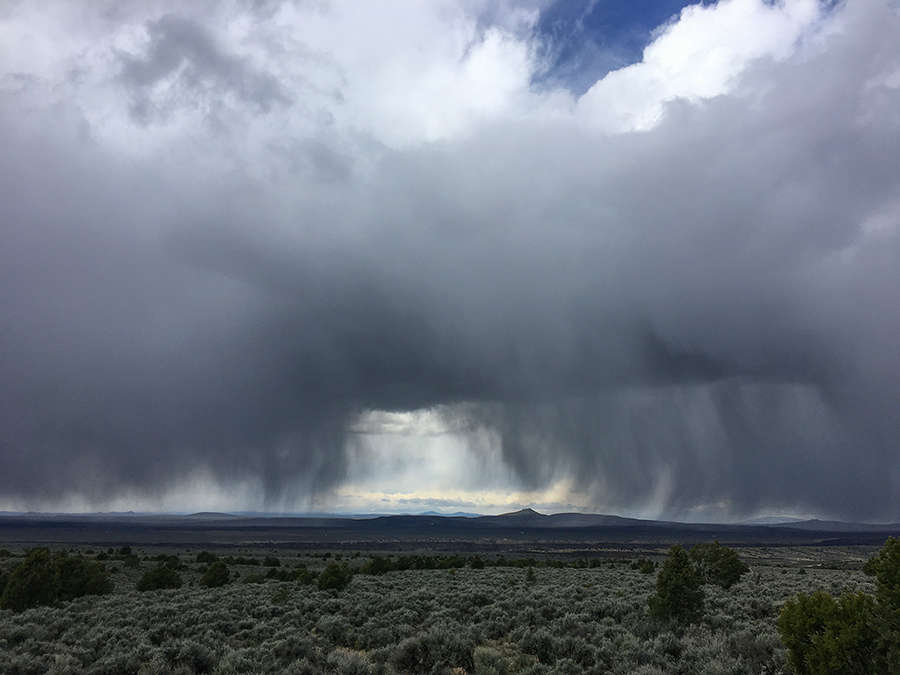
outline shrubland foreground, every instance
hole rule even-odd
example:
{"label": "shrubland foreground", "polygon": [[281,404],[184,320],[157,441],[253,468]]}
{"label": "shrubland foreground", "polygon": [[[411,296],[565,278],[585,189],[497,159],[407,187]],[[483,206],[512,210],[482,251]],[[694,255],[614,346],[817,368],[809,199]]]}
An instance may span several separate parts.
{"label": "shrubland foreground", "polygon": [[[897,612],[881,614],[885,625],[868,620],[896,588],[900,542],[882,549],[882,563],[869,565],[875,577],[858,570],[755,565],[747,571],[730,549],[713,544],[687,552],[675,546],[666,559],[549,561],[449,556],[363,556],[268,551],[166,552],[120,549],[104,551],[20,551],[0,558],[2,597],[7,608],[0,611],[0,672],[7,674],[297,673],[406,674],[550,675],[699,673],[722,674],[876,672],[877,662],[842,661],[841,649],[880,648],[865,631],[876,631],[890,649]],[[802,649],[786,650],[779,633],[779,615],[782,633],[798,639]],[[112,585],[104,585],[97,569],[101,563]],[[46,596],[48,583],[58,596]],[[41,597],[29,602],[31,590]]]}

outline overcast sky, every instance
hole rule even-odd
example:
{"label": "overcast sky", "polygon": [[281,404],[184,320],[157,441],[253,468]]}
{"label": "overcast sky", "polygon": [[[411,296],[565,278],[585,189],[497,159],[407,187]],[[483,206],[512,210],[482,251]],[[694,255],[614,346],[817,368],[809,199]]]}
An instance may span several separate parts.
{"label": "overcast sky", "polygon": [[900,7],[896,0],[721,0],[717,3],[534,0],[130,2],[7,2],[0,4],[0,510],[269,510],[497,512],[527,506],[697,520],[783,513],[875,521],[900,520]]}

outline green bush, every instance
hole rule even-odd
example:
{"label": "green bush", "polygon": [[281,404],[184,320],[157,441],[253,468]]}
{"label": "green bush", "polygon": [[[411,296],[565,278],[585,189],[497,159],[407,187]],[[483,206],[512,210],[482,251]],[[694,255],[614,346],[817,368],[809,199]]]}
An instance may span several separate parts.
{"label": "green bush", "polygon": [[868,558],[863,565],[862,570],[867,576],[876,576],[876,567],[878,559],[878,555],[877,554]]}
{"label": "green bush", "polygon": [[59,600],[69,600],[86,595],[98,595],[112,592],[113,586],[104,567],[99,563],[89,561],[79,557],[70,557],[63,555],[52,555],[48,549],[41,547],[32,550],[20,564],[7,576],[0,595],[0,608],[18,611],[31,607],[50,604]]}
{"label": "green bush", "polygon": [[285,604],[289,600],[290,596],[290,591],[286,587],[281,587],[272,594],[271,598],[271,602],[273,605],[280,606]]}
{"label": "green bush", "polygon": [[308,585],[317,582],[318,574],[313,571],[308,569],[304,566],[299,566],[294,572],[294,580],[303,585]]}
{"label": "green bush", "polygon": [[723,589],[728,589],[740,580],[741,576],[750,571],[749,567],[739,559],[736,552],[730,548],[721,546],[718,541],[711,543],[698,544],[691,548],[690,556],[697,568],[703,583],[720,585]]}
{"label": "green bush", "polygon": [[872,597],[863,593],[856,594],[848,593],[836,600],[827,593],[820,591],[808,596],[801,594],[787,601],[779,617],[778,628],[783,643],[788,650],[788,663],[798,675],[850,675],[872,673],[886,673],[886,663],[877,650],[877,630],[874,618],[875,603]]}
{"label": "green bush", "polygon": [[179,557],[176,555],[159,554],[154,558],[158,563],[165,565],[175,571],[180,571],[184,566]]}
{"label": "green bush", "polygon": [[178,572],[165,562],[161,562],[154,568],[145,572],[136,585],[136,589],[141,592],[162,589],[174,589],[182,587],[182,580]]}
{"label": "green bush", "polygon": [[880,605],[887,609],[891,609],[895,611],[900,611],[900,539],[891,537],[886,542],[875,558],[874,567],[876,582],[876,597]]}
{"label": "green bush", "polygon": [[29,552],[25,560],[15,567],[9,576],[0,601],[0,608],[18,611],[31,607],[54,603],[59,597],[60,585],[59,572],[48,549],[44,548],[36,548]]}
{"label": "green bush", "polygon": [[[294,570],[282,569],[276,570],[271,568],[264,577],[266,579],[272,579],[284,582],[296,582],[303,585],[310,584],[317,580],[318,575],[314,572],[307,569],[305,565],[299,564]],[[262,579],[263,575],[256,575]]]}
{"label": "green bush", "polygon": [[390,559],[379,555],[376,555],[371,557],[368,561],[361,566],[360,571],[361,574],[372,575],[382,575],[395,569],[395,568]]}
{"label": "green bush", "polygon": [[212,588],[224,586],[229,582],[229,571],[227,566],[223,561],[218,561],[213,563],[200,579],[199,585]]}
{"label": "green bush", "polygon": [[196,562],[202,564],[213,564],[218,560],[218,556],[209,552],[204,550],[197,554],[196,558]]}
{"label": "green bush", "polygon": [[779,616],[778,630],[783,643],[788,651],[788,662],[798,675],[826,675],[876,673],[887,675],[900,675],[900,540],[891,537],[868,565],[876,578],[876,593],[874,597],[864,593],[845,593],[837,599],[822,591],[809,595],[800,594],[786,602]]}
{"label": "green bush", "polygon": [[646,558],[642,558],[630,563],[631,569],[639,571],[645,574],[649,574],[655,571],[657,566],[654,562]]}
{"label": "green bush", "polygon": [[651,616],[663,620],[673,619],[683,623],[691,623],[699,621],[703,614],[704,595],[701,585],[701,577],[687,552],[680,545],[675,545],[670,548],[669,555],[657,574],[656,585],[656,593],[647,600]]}
{"label": "green bush", "polygon": [[59,573],[60,588],[59,592],[61,600],[69,600],[86,595],[100,595],[112,592],[114,586],[103,565],[99,562],[89,561],[79,557],[58,557],[55,562]]}
{"label": "green bush", "polygon": [[135,555],[128,555],[123,557],[123,566],[127,568],[138,568],[141,562],[139,556]]}
{"label": "green bush", "polygon": [[891,536],[878,553],[874,564],[876,585],[877,619],[879,630],[879,645],[880,651],[892,668],[889,672],[893,675],[900,674],[900,539]]}
{"label": "green bush", "polygon": [[318,588],[321,590],[342,590],[352,581],[352,572],[346,563],[331,562],[322,572],[318,578]]}
{"label": "green bush", "polygon": [[267,555],[264,559],[262,563],[263,566],[274,567],[279,567],[281,564],[280,560],[275,556]]}

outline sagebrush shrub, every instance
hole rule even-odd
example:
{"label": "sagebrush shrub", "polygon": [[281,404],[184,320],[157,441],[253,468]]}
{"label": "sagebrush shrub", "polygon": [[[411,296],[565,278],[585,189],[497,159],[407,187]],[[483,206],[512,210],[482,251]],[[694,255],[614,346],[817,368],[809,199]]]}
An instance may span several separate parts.
{"label": "sagebrush shrub", "polygon": [[[408,675],[396,666],[404,662],[397,650],[408,639],[406,656],[416,662],[416,643],[428,650],[420,658],[431,665],[428,675],[461,675],[465,672],[514,675],[665,673],[750,674],[787,672],[776,626],[776,610],[788,596],[821,588],[874,593],[874,582],[857,570],[810,569],[809,576],[780,575],[781,567],[761,565],[754,569],[758,577],[727,592],[715,585],[706,587],[705,620],[684,629],[663,622],[647,621],[646,600],[653,593],[655,578],[631,569],[629,564],[589,566],[536,564],[537,582],[524,584],[525,568],[489,565],[482,569],[460,568],[454,577],[442,565],[375,576],[358,575],[340,594],[292,581],[278,582],[261,578],[259,584],[232,583],[214,591],[196,584],[203,571],[193,564],[181,572],[185,583],[178,593],[136,593],[133,585],[145,570],[122,569],[113,595],[31,609],[24,613],[0,612],[0,673],[140,673],[147,674],[234,673],[314,675],[368,669],[369,675]],[[546,664],[524,651],[542,648]],[[300,557],[317,566],[322,555]],[[260,568],[243,567],[242,580]],[[283,565],[274,572],[293,572]]]}

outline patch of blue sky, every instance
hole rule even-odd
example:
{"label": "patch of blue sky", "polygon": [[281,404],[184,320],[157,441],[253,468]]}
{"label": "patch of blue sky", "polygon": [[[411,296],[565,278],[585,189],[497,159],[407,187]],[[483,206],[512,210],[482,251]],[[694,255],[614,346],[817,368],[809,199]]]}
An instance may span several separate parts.
{"label": "patch of blue sky", "polygon": [[644,48],[651,42],[657,29],[676,18],[684,7],[697,4],[707,5],[714,4],[713,0],[692,1],[680,0],[555,0],[542,13],[534,29],[545,50],[543,56],[546,66],[534,77],[535,86],[565,87],[578,97],[610,71],[641,61]]}

